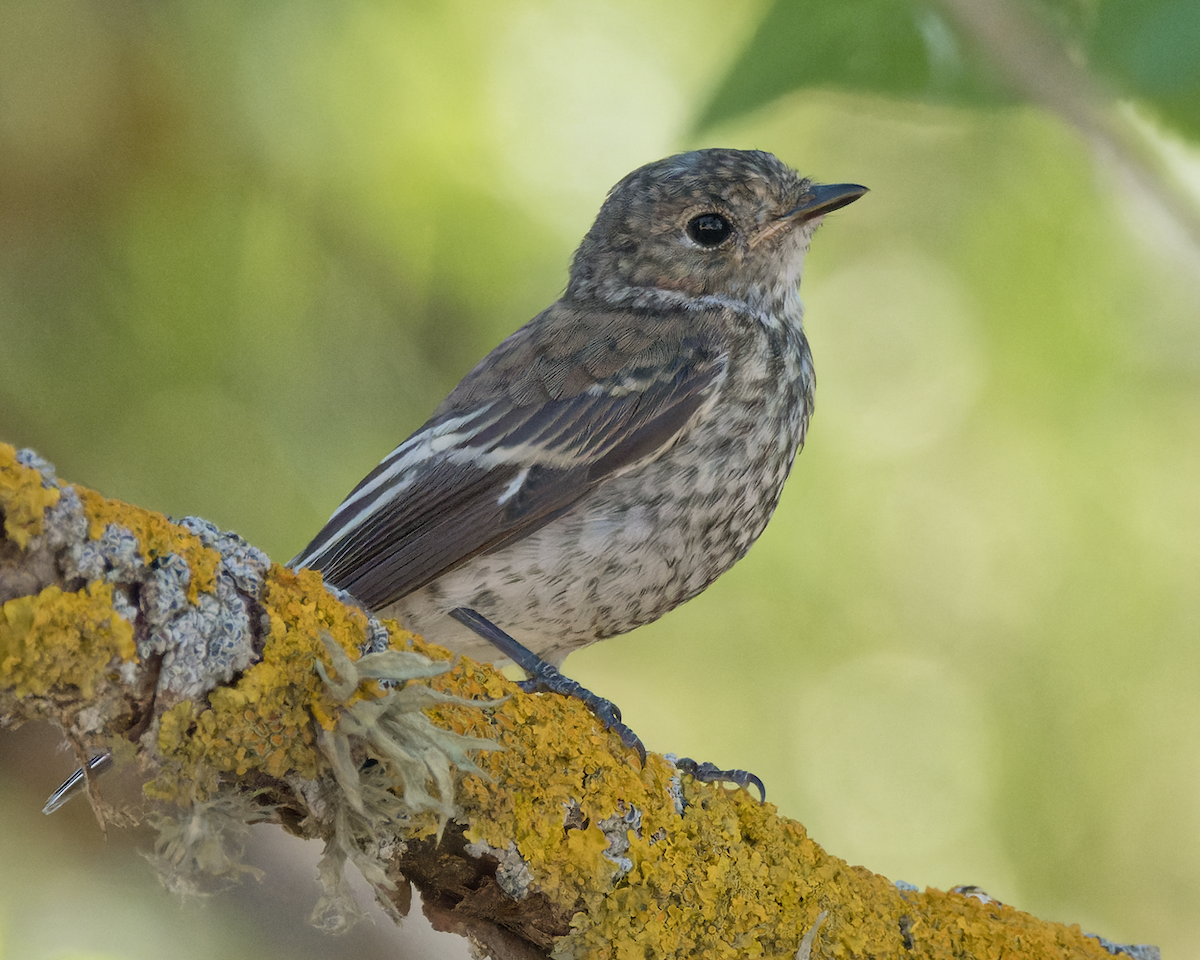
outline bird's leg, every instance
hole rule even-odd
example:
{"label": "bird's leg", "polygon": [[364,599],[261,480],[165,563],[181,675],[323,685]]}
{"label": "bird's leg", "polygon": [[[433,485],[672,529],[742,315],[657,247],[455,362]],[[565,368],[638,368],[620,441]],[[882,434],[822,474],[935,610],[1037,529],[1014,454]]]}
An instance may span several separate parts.
{"label": "bird's leg", "polygon": [[[518,684],[527,692],[541,689],[578,699],[587,705],[609,730],[616,732],[624,745],[637,751],[644,766],[646,756],[644,745],[633,731],[622,722],[620,710],[615,704],[593,693],[567,677],[487,619],[471,609],[459,607],[451,611],[450,615],[496,647],[525,671],[529,679]],[[744,789],[753,784],[760,794],[760,802],[765,802],[765,787],[760,778],[746,770],[737,769],[725,770],[710,762],[699,762],[683,756],[674,761],[676,767],[702,783],[727,782]],[[104,754],[91,758],[86,769],[78,769],[53,793],[44,806],[43,813],[49,815],[80,793],[89,774],[99,776],[113,764],[111,755]]]}
{"label": "bird's leg", "polygon": [[744,789],[753,784],[760,793],[760,803],[765,803],[765,787],[761,779],[748,771],[740,769],[724,770],[709,762],[699,763],[691,758],[684,757],[674,760],[676,768],[701,782],[710,783],[732,783]]}
{"label": "bird's leg", "polygon": [[449,611],[452,617],[492,644],[522,669],[529,678],[519,684],[524,691],[544,690],[580,700],[589,707],[606,728],[616,733],[626,747],[636,750],[644,767],[646,756],[645,748],[634,732],[622,722],[620,710],[611,702],[593,693],[562,674],[489,620],[472,609],[461,607]]}

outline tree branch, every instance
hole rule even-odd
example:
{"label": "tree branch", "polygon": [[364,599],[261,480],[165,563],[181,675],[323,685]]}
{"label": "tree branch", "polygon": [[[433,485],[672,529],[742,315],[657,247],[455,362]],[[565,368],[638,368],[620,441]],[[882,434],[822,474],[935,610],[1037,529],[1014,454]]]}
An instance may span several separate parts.
{"label": "tree branch", "polygon": [[[0,443],[0,727],[36,719],[59,723],[81,758],[104,750],[139,768],[159,831],[157,866],[171,884],[186,890],[206,877],[234,878],[246,870],[236,856],[238,833],[250,822],[273,821],[294,834],[326,841],[321,877],[326,891],[313,916],[327,927],[345,926],[357,910],[343,880],[347,860],[359,867],[397,920],[407,912],[414,884],[435,927],[468,936],[494,958],[758,956],[926,957],[997,956],[1100,958],[1120,948],[966,891],[915,891],[828,854],[772,806],[681,775],[668,758],[651,754],[644,768],[581,704],[552,695],[526,695],[490,667],[457,657],[330,594],[317,573],[283,568],[243,541],[193,517],[179,522],[63,483],[35,456]],[[101,820],[114,815],[92,780],[88,793]]]}

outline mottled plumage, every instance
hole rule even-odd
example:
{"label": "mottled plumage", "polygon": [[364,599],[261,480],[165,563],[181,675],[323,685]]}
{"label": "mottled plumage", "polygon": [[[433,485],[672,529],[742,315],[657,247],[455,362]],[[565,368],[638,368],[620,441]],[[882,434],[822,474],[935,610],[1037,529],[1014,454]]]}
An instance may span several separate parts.
{"label": "mottled plumage", "polygon": [[359,484],[293,565],[314,567],[371,609],[478,659],[496,660],[496,652],[447,613],[458,606],[476,610],[553,664],[577,647],[647,624],[701,591],[740,558],[765,528],[804,436],[812,405],[814,379],[797,287],[809,238],[824,213],[855,200],[865,189],[854,185],[815,186],[766,153],[707,149],[642,166],[615,186],[577,252],[565,296],[503,342],[461,381],[426,423]]}

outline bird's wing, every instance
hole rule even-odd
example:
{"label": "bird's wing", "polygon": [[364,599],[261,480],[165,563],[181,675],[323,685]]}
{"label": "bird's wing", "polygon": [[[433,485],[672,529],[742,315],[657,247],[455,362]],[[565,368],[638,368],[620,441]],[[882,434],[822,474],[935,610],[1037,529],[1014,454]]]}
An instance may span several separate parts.
{"label": "bird's wing", "polygon": [[456,387],[427,424],[390,454],[347,498],[320,533],[292,565],[319,568],[328,582],[347,590],[368,607],[379,610],[480,554],[526,536],[565,512],[603,481],[667,449],[711,396],[726,367],[726,356],[715,345],[715,318],[693,312],[664,318],[662,314],[576,312],[557,303],[498,347]]}

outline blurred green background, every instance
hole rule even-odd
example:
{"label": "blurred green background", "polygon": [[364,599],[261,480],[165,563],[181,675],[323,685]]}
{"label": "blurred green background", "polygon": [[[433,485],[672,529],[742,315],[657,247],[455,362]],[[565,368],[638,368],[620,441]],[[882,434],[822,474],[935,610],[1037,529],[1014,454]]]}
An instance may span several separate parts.
{"label": "blurred green background", "polygon": [[[38,450],[67,479],[172,515],[199,514],[240,533],[282,562],[303,546],[354,483],[417,425],[473,362],[562,291],[568,259],[611,184],[635,166],[681,149],[718,145],[768,149],[813,178],[870,185],[865,200],[828,218],[813,244],[802,289],[818,374],[817,415],[775,520],[748,558],[704,595],[658,623],[570,657],[567,672],[617,702],[649,747],[755,770],[775,802],[832,852],[921,887],[974,883],[1015,906],[1126,942],[1157,942],[1169,958],[1200,955],[1200,260],[1200,4],[1195,0],[810,0],[806,2],[467,0],[211,0],[0,0],[0,439]],[[0,958],[466,957],[463,941],[369,925],[338,941],[306,928],[316,853],[272,829],[256,830],[251,857],[271,874],[197,908],[160,891],[135,850],[152,842],[143,829],[99,831],[82,804],[47,821],[36,811],[71,763],[50,731],[27,727],[0,737]]]}

